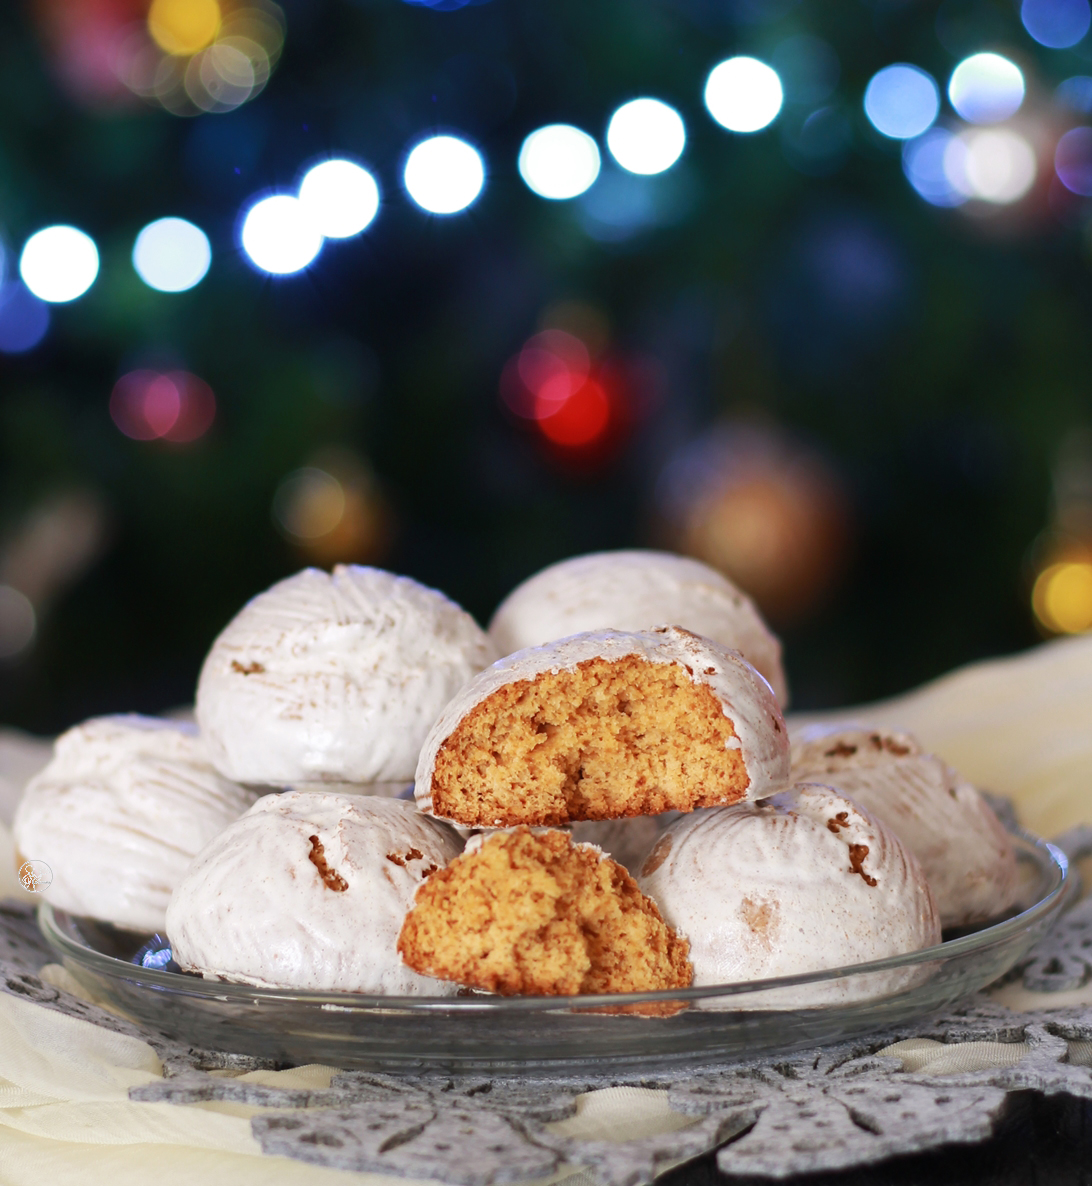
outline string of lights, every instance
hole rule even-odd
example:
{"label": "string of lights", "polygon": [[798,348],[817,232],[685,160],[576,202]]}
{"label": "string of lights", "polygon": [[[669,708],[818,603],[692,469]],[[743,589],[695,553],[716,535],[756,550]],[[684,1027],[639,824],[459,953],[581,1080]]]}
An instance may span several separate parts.
{"label": "string of lights", "polygon": [[[1027,89],[1023,72],[1013,61],[994,52],[978,52],[959,61],[948,80],[947,97],[956,119],[942,117],[941,89],[930,73],[911,63],[895,63],[877,71],[865,88],[862,107],[870,124],[883,138],[903,142],[902,165],[907,181],[926,202],[945,208],[973,202],[1012,204],[1028,193],[1038,174],[1038,153],[1026,130],[1008,122],[1022,109]],[[365,166],[347,159],[328,159],[306,170],[297,193],[269,193],[250,203],[239,222],[239,244],[250,263],[264,274],[283,276],[298,273],[313,263],[327,241],[357,236],[373,223],[382,205],[379,182]],[[0,352],[17,353],[32,349],[45,337],[49,321],[48,305],[73,302],[89,290],[99,274],[99,254],[93,239],[75,226],[55,225],[36,230],[25,242],[17,264],[21,285],[6,284],[0,295]],[[466,210],[479,198],[487,182],[487,166],[478,148],[456,135],[435,135],[413,144],[405,159],[401,179],[408,198],[426,213],[443,218]],[[548,201],[568,201],[586,194],[601,176],[600,146],[588,132],[567,124],[551,124],[532,131],[523,141],[516,166],[531,192]],[[681,112],[659,99],[643,95],[619,106],[607,123],[604,145],[618,167],[640,178],[669,171],[685,153],[688,132]],[[717,124],[735,135],[751,135],[772,126],[781,112],[785,93],[776,68],[750,56],[735,56],[714,66],[703,89],[704,107]],[[212,249],[206,232],[183,218],[165,217],[148,224],[137,235],[132,254],[133,269],[150,288],[167,293],[184,292],[202,281],[212,262]],[[1058,6],[1025,0],[1021,14],[1026,30],[1051,49],[1075,43],[1089,28],[1089,0]],[[1066,131],[1055,144],[1054,169],[1063,186],[1080,196],[1092,195],[1092,128],[1077,126]],[[1055,100],[1082,115],[1092,111],[1092,78],[1077,76],[1060,84]]]}

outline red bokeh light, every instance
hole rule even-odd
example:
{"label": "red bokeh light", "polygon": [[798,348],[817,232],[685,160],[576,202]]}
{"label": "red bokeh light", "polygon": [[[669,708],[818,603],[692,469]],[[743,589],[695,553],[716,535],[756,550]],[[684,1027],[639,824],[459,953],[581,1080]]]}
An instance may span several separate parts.
{"label": "red bokeh light", "polygon": [[614,408],[602,376],[593,373],[592,359],[586,344],[574,335],[558,329],[548,329],[533,336],[506,366],[501,379],[501,396],[506,407],[519,418],[532,422],[550,444],[565,450],[586,451],[604,440],[612,424]]}
{"label": "red bokeh light", "polygon": [[198,377],[183,371],[164,373],[148,370],[138,370],[122,376],[115,385],[109,403],[110,414],[119,430],[131,439],[142,440],[163,439],[177,443],[186,443],[201,437],[211,425],[215,417],[216,403],[212,389]]}
{"label": "red bokeh light", "polygon": [[559,402],[545,397],[541,391],[536,402],[536,416],[537,426],[544,436],[554,444],[570,448],[581,448],[591,445],[603,436],[609,425],[611,408],[607,395],[599,382],[589,379]]}

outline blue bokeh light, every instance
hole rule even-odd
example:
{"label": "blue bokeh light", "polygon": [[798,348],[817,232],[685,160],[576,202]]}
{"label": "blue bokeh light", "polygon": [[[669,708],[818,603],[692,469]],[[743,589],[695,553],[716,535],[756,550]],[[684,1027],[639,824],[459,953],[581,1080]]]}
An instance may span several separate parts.
{"label": "blue bokeh light", "polygon": [[48,305],[33,295],[21,281],[14,279],[0,286],[0,352],[11,354],[25,353],[39,344],[47,333],[50,322],[50,314]]}
{"label": "blue bokeh light", "polygon": [[1072,110],[1085,114],[1092,114],[1092,76],[1078,75],[1067,79],[1058,85],[1055,91],[1055,97],[1056,101]]}
{"label": "blue bokeh light", "polygon": [[953,186],[945,169],[945,155],[954,136],[947,129],[936,127],[905,143],[902,156],[903,171],[910,184],[923,199],[932,205],[942,207],[951,207],[962,205],[967,198]]}
{"label": "blue bokeh light", "polygon": [[939,88],[930,74],[910,64],[899,63],[887,67],[876,73],[869,83],[864,96],[864,108],[869,121],[881,134],[890,138],[905,140],[921,135],[935,122],[940,108]]}
{"label": "blue bokeh light", "polygon": [[1072,47],[1082,40],[1092,23],[1092,10],[1088,0],[1023,0],[1020,10],[1021,20],[1026,30],[1035,41],[1048,48],[1058,49]]}

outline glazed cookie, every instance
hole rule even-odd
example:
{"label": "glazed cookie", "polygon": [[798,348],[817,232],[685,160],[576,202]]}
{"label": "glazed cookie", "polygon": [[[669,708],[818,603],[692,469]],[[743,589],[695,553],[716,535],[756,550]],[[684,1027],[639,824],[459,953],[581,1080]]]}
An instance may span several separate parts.
{"label": "glazed cookie", "polygon": [[398,995],[445,995],[455,990],[449,985],[417,975],[402,963],[395,948],[398,932],[421,882],[459,853],[462,843],[450,829],[417,813],[412,804],[398,800],[317,792],[289,792],[266,796],[201,851],[174,894],[167,912],[167,931],[174,959],[184,968],[214,978],[263,986]]}
{"label": "glazed cookie", "polygon": [[685,944],[677,938],[626,871],[592,845],[574,843],[564,831],[519,829],[473,838],[465,852],[421,886],[399,937],[398,948],[407,964],[421,973],[500,994],[562,995],[644,991],[687,987],[692,977]]}
{"label": "glazed cookie", "polygon": [[217,638],[203,666],[197,690],[196,715],[214,763],[224,775],[241,782],[269,785],[316,782],[365,784],[412,779],[418,755],[430,725],[461,685],[495,658],[494,645],[466,612],[439,592],[374,567],[337,566],[332,574],[309,568],[277,584],[248,603]]}
{"label": "glazed cookie", "polygon": [[786,788],[789,772],[787,731],[770,687],[738,653],[675,626],[637,633],[607,631],[584,634],[510,655],[477,676],[454,697],[427,737],[417,769],[415,792],[420,810],[471,828],[561,824],[650,814],[758,799]]}
{"label": "glazed cookie", "polygon": [[503,655],[579,633],[605,629],[642,631],[669,621],[739,652],[769,681],[783,708],[788,704],[787,686],[781,660],[781,643],[766,625],[753,603],[721,573],[697,560],[647,549],[586,554],[549,566],[516,587],[496,610],[488,631]]}
{"label": "glazed cookie", "polygon": [[805,727],[792,741],[792,767],[795,780],[827,782],[844,791],[892,829],[917,857],[934,893],[943,926],[962,926],[1002,914],[1012,906],[1017,892],[1018,873],[1012,842],[984,798],[941,759],[924,752],[915,738],[906,733],[862,726],[817,726]]}
{"label": "glazed cookie", "polygon": [[[669,826],[648,856],[638,880],[639,888],[656,902],[666,922],[689,941],[696,987],[812,972],[911,952],[940,942],[939,918],[929,886],[915,858],[890,830],[851,799],[828,787],[807,783],[760,803],[696,812]],[[777,1007],[806,1006],[899,988],[907,977],[904,969],[863,985],[837,981],[778,992]],[[723,1007],[736,1007],[731,997]]]}
{"label": "glazed cookie", "polygon": [[169,897],[195,854],[214,836],[247,811],[256,794],[222,778],[212,766],[194,725],[132,715],[93,718],[58,737],[51,762],[28,783],[14,819],[14,834],[20,860],[45,860],[52,874],[52,883],[41,893],[56,908],[138,931],[162,930]]}

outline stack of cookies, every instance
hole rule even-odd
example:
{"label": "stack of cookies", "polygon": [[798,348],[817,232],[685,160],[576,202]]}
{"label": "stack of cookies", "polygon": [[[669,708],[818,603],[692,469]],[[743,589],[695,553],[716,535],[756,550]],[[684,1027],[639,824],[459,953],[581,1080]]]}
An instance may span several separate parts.
{"label": "stack of cookies", "polygon": [[14,825],[21,859],[44,859],[54,868],[53,905],[137,931],[166,930],[178,966],[206,977],[292,989],[444,996],[469,988],[495,993],[564,994],[667,990],[814,971],[912,951],[939,941],[941,922],[959,926],[1005,911],[1016,891],[1012,845],[977,792],[908,737],[859,727],[808,731],[790,742],[780,644],[747,598],[721,575],[695,561],[653,551],[584,556],[550,567],[517,588],[500,606],[487,633],[452,600],[405,577],[359,566],[298,573],[250,601],[212,644],[198,684],[195,727],[128,716],[89,722],[61,738],[52,764],[29,785]]}

